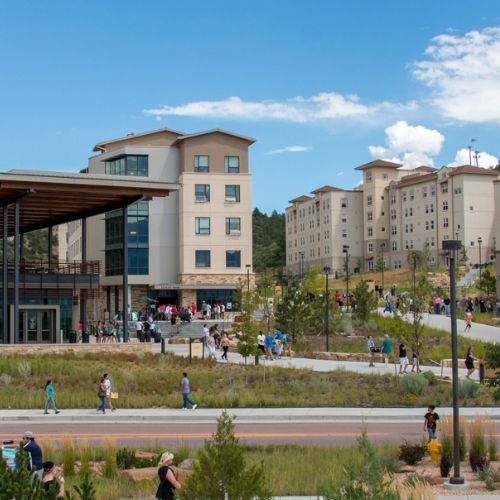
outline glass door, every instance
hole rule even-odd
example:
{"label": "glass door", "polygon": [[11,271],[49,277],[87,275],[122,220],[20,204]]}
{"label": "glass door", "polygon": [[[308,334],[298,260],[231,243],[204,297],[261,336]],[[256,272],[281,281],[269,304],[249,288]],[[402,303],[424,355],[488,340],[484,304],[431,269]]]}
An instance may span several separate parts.
{"label": "glass door", "polygon": [[20,312],[20,317],[19,326],[20,324],[19,339],[19,343],[52,343],[55,337],[54,333],[55,325],[55,312],[52,310],[25,310]]}

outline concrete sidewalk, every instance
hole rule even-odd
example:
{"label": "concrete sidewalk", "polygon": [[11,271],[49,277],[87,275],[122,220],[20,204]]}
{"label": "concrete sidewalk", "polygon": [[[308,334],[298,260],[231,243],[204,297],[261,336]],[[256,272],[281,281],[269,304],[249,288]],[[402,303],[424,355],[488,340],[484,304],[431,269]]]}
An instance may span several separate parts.
{"label": "concrete sidewalk", "polygon": [[[236,417],[236,421],[241,423],[294,422],[321,422],[382,423],[380,422],[409,423],[422,422],[426,409],[422,408],[233,408],[229,408],[228,412]],[[212,423],[221,415],[222,409],[211,409],[199,408],[195,410],[184,411],[180,409],[122,409],[102,415],[93,409],[62,409],[59,415],[52,414],[44,415],[42,410],[0,409],[0,422],[19,423],[23,422],[30,423],[79,422],[85,423],[94,422],[133,422]],[[500,420],[500,406],[491,408],[461,408],[459,413],[467,418],[472,418],[478,415],[484,415],[493,420]],[[438,408],[441,417],[452,414],[452,407]]]}

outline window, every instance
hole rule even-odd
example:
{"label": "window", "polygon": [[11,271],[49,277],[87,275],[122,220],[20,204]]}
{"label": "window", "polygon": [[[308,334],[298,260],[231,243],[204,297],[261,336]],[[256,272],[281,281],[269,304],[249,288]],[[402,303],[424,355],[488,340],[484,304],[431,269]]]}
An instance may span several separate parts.
{"label": "window", "polygon": [[405,226],[405,233],[408,233],[409,231],[409,226],[407,223]]}
{"label": "window", "polygon": [[210,235],[210,217],[195,217],[195,234],[200,235]]}
{"label": "window", "polygon": [[433,248],[435,245],[435,237],[431,237],[431,241],[430,244]]}
{"label": "window", "polygon": [[225,185],[225,201],[228,202],[240,202],[240,185]]}
{"label": "window", "polygon": [[342,238],[347,238],[348,235],[347,230],[348,229],[342,229]]}
{"label": "window", "polygon": [[240,235],[241,233],[241,219],[238,217],[229,217],[225,219],[226,230],[226,234],[229,235]]}
{"label": "window", "polygon": [[397,251],[397,241],[392,241],[391,243],[391,247],[392,251]]}
{"label": "window", "polygon": [[391,235],[395,236],[396,234],[397,236],[397,227],[398,226],[395,225],[391,226]]}
{"label": "window", "polygon": [[368,252],[371,253],[373,252],[373,243],[368,243]]}
{"label": "window", "polygon": [[224,159],[224,169],[225,173],[239,173],[240,171],[240,160],[239,156],[225,156]]}
{"label": "window", "polygon": [[461,194],[462,190],[460,187],[459,188],[455,188],[454,190],[454,194],[456,195]]}
{"label": "window", "polygon": [[382,178],[383,180],[387,180],[388,178],[388,174],[384,173],[383,175],[382,173]]}
{"label": "window", "polygon": [[368,172],[366,172],[366,180],[367,182],[371,182],[372,180],[372,172],[370,171]]}
{"label": "window", "polygon": [[372,221],[373,219],[373,214],[370,210],[370,212],[367,212],[367,219],[368,221]]}
{"label": "window", "polygon": [[436,192],[436,188],[433,184],[430,188],[430,196],[435,196]]}
{"label": "window", "polygon": [[435,225],[434,220],[431,220],[430,222],[430,226],[432,230],[434,229]]}
{"label": "window", "polygon": [[408,217],[408,208],[405,208],[404,211],[404,217]]}
{"label": "window", "polygon": [[413,224],[410,224],[410,233],[414,232],[413,231]]}
{"label": "window", "polygon": [[470,246],[474,246],[475,242],[475,241],[472,240],[470,243]]}
{"label": "window", "polygon": [[342,214],[341,217],[341,222],[343,223],[347,223],[347,221],[348,219],[346,214]]}
{"label": "window", "polygon": [[391,194],[390,201],[391,204],[395,204],[396,202],[396,196],[395,194]]}
{"label": "window", "polygon": [[226,267],[229,268],[240,268],[241,266],[241,251],[237,250],[227,250],[226,253]]}
{"label": "window", "polygon": [[405,202],[407,201],[407,195],[406,191],[403,191],[402,196],[402,201]]}
{"label": "window", "polygon": [[448,181],[447,181],[443,183],[442,183],[441,187],[441,191],[443,194],[448,192]]}
{"label": "window", "polygon": [[372,205],[373,201],[372,196],[367,196],[367,205],[370,206]]}
{"label": "window", "polygon": [[412,190],[410,190],[409,195],[410,201],[413,201],[414,199],[414,191]]}
{"label": "window", "polygon": [[443,221],[443,228],[448,228],[449,225],[448,218],[444,218]]}
{"label": "window", "polygon": [[195,155],[194,158],[194,171],[197,172],[209,172],[209,156],[207,155]]}
{"label": "window", "polygon": [[425,213],[429,213],[429,206],[427,205],[425,205]]}
{"label": "window", "polygon": [[123,155],[118,157],[105,161],[105,173],[108,175],[118,175],[148,177],[148,155]]}
{"label": "window", "polygon": [[210,250],[196,250],[195,253],[195,266],[198,268],[210,268],[211,264],[211,255]]}
{"label": "window", "polygon": [[348,199],[346,198],[342,198],[341,201],[341,208],[347,208],[348,206]]}
{"label": "window", "polygon": [[427,197],[427,187],[422,187],[422,197],[425,198]]}
{"label": "window", "polygon": [[199,203],[203,203],[211,201],[210,200],[210,185],[208,184],[195,184],[195,201]]}
{"label": "window", "polygon": [[429,230],[429,221],[425,221],[425,230]]}
{"label": "window", "polygon": [[391,216],[391,220],[396,220],[397,218],[397,213],[395,209],[391,209],[391,213],[390,211]]}
{"label": "window", "polygon": [[430,213],[434,213],[434,204],[432,204],[434,203],[430,204]]}
{"label": "window", "polygon": [[373,235],[373,227],[368,227],[367,230],[367,235],[368,237],[372,237]]}
{"label": "window", "polygon": [[448,209],[448,201],[443,201],[442,204],[442,209],[443,211],[447,211]]}
{"label": "window", "polygon": [[470,206],[469,209],[471,212],[474,211],[474,207],[472,206]]}
{"label": "window", "polygon": [[405,249],[409,249],[409,241],[407,240],[405,240]]}
{"label": "window", "polygon": [[409,216],[412,217],[413,215],[413,209],[414,208],[410,207],[409,212]]}

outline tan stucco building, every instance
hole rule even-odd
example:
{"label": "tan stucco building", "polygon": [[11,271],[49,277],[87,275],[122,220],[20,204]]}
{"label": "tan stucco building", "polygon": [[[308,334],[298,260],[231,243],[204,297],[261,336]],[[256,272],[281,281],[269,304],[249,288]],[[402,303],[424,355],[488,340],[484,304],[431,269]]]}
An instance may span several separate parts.
{"label": "tan stucco building", "polygon": [[[165,128],[98,143],[93,150],[99,154],[90,158],[86,172],[107,174],[113,176],[141,176],[149,179],[178,184],[180,189],[167,198],[144,202],[139,200],[128,209],[128,257],[130,300],[133,310],[142,306],[139,299],[145,296],[163,303],[182,305],[221,302],[231,307],[235,290],[250,279],[253,284],[252,255],[252,191],[248,160],[248,149],[255,139],[218,129],[192,134],[188,134]],[[121,309],[120,285],[121,281],[123,237],[121,231],[122,210],[118,210],[103,217],[89,218],[86,223],[88,259],[101,261],[104,310],[113,313]],[[73,223],[68,234],[68,256],[77,260],[81,229],[79,223]]]}
{"label": "tan stucco building", "polygon": [[[339,238],[343,231],[353,238],[349,243],[352,260],[362,259],[362,270],[375,271],[378,260],[383,260],[386,269],[395,269],[407,267],[407,256],[410,249],[421,250],[428,248],[432,265],[446,265],[448,256],[441,249],[443,240],[459,239],[464,247],[469,261],[473,264],[486,263],[494,258],[495,240],[494,235],[495,211],[494,192],[499,172],[493,169],[486,169],[468,165],[438,169],[422,166],[412,170],[405,169],[399,164],[383,160],[376,160],[355,168],[363,173],[363,181],[353,197],[349,208],[352,224],[331,226],[333,247],[330,256],[319,259],[306,245],[309,239],[300,237],[304,227],[294,214],[308,213],[309,206],[317,203],[316,197],[301,196],[291,201],[292,206],[286,209],[287,217],[287,267],[293,274],[299,274],[301,265],[306,269],[314,264],[320,266],[328,260],[334,270],[342,270],[341,254],[342,248]],[[326,210],[325,217],[335,219],[337,206],[334,202]],[[481,258],[479,254],[479,239],[481,243]],[[299,262],[302,254],[303,263]]]}

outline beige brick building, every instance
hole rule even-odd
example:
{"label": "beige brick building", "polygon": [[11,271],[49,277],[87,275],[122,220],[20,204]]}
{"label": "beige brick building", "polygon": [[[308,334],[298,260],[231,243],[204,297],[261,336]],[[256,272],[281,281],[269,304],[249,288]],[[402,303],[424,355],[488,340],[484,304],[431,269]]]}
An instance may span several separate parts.
{"label": "beige brick building", "polygon": [[[481,263],[494,259],[495,240],[494,235],[495,212],[494,191],[499,171],[466,165],[452,168],[444,167],[438,170],[427,166],[422,166],[412,170],[403,169],[401,165],[383,160],[376,160],[355,168],[363,173],[363,181],[358,190],[344,193],[354,193],[349,208],[351,215],[347,224],[335,224],[331,226],[332,255],[319,257],[310,246],[315,235],[303,234],[304,226],[299,214],[308,217],[310,209],[318,203],[317,191],[312,192],[316,197],[302,196],[291,201],[292,206],[286,209],[287,253],[287,266],[291,273],[299,274],[301,265],[306,269],[313,265],[322,266],[327,260],[332,269],[341,271],[342,267],[342,246],[339,242],[343,232],[348,234],[351,255],[362,260],[363,271],[375,271],[378,261],[383,260],[386,269],[406,268],[408,250],[428,248],[432,265],[447,265],[447,256],[441,249],[443,240],[460,239],[471,264],[478,264],[480,259],[478,241],[481,240]],[[321,216],[335,220],[335,212],[338,205],[334,203],[324,209],[320,203]],[[314,233],[315,228],[309,228],[306,221],[305,230]]]}

